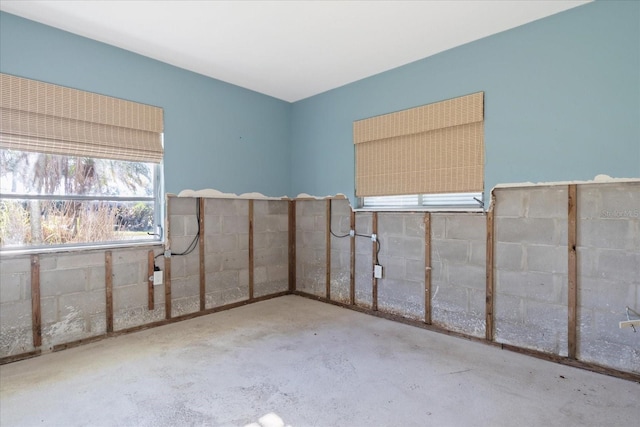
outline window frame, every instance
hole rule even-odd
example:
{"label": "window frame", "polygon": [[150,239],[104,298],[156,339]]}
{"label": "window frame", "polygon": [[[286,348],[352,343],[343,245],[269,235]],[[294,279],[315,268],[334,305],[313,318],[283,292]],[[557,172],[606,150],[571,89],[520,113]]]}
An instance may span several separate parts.
{"label": "window frame", "polygon": [[165,244],[164,227],[165,216],[164,195],[164,171],[163,162],[157,163],[146,162],[152,167],[152,180],[153,190],[151,196],[113,196],[95,194],[91,195],[67,195],[45,194],[13,193],[0,193],[0,200],[26,200],[100,202],[152,202],[154,211],[153,216],[154,225],[152,231],[148,233],[151,238],[139,239],[112,240],[97,242],[76,242],[72,243],[11,246],[7,247],[0,246],[0,256],[12,255],[74,251],[79,250],[104,249],[142,246],[159,245]]}

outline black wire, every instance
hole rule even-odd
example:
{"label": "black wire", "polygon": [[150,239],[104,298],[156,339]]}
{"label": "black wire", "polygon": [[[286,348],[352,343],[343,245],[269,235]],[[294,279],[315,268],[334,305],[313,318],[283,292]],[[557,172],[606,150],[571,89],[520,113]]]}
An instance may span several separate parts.
{"label": "black wire", "polygon": [[200,198],[196,198],[196,214],[197,228],[197,232],[192,241],[185,251],[178,253],[171,253],[172,256],[184,256],[189,254],[193,252],[197,246],[199,240],[200,234]]}
{"label": "black wire", "polygon": [[[332,229],[332,199],[329,199],[329,220],[330,232],[334,237],[339,238],[351,237],[351,234],[339,235],[335,234]],[[379,255],[381,248],[381,243],[378,236],[376,239],[377,247],[375,261],[375,263],[379,265],[378,255]],[[354,229],[354,236],[367,238],[370,239],[372,238],[372,235],[368,235],[360,234],[356,233]]]}

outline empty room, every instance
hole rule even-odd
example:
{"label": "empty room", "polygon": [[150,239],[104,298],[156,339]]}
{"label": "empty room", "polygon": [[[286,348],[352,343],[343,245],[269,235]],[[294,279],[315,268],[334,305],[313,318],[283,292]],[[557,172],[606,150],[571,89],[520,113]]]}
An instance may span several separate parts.
{"label": "empty room", "polygon": [[631,426],[640,423],[640,1],[482,1],[36,1],[0,0],[0,424],[4,426],[204,426],[281,427],[332,426]]}

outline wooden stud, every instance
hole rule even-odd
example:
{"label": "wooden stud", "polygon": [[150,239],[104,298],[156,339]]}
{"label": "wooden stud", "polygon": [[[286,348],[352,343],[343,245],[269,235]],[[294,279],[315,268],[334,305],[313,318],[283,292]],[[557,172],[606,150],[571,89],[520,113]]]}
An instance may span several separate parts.
{"label": "wooden stud", "polygon": [[288,203],[288,249],[289,261],[288,265],[289,281],[289,292],[292,292],[296,290],[296,201],[291,199]]}
{"label": "wooden stud", "polygon": [[32,332],[33,344],[36,348],[42,346],[41,308],[41,303],[40,299],[41,294],[40,287],[40,270],[39,255],[31,255],[31,291],[32,313]]}
{"label": "wooden stud", "polygon": [[165,319],[171,319],[172,315],[172,307],[171,284],[171,257],[165,257],[164,266],[164,275],[163,280],[165,288]]}
{"label": "wooden stud", "polygon": [[251,199],[247,202],[249,203],[248,209],[249,223],[248,249],[249,255],[248,253],[249,285],[249,299],[254,299],[254,233],[254,201],[255,200]]}
{"label": "wooden stud", "polygon": [[490,207],[487,213],[487,217],[486,232],[487,236],[486,245],[486,326],[485,337],[487,341],[494,341],[494,254],[494,216],[495,196],[492,192]]}
{"label": "wooden stud", "polygon": [[[356,257],[355,252],[356,247],[355,243],[356,243],[355,235],[350,237],[350,304],[355,306],[355,265]],[[353,230],[355,234],[356,222],[356,217],[355,212],[351,208],[350,213],[350,230]]]}
{"label": "wooden stud", "polygon": [[155,270],[155,256],[153,250],[149,250],[148,253],[148,284],[147,282],[148,288],[148,310],[154,310],[154,279],[153,281]]}
{"label": "wooden stud", "polygon": [[424,303],[425,311],[425,323],[430,324],[432,323],[431,298],[431,273],[432,269],[431,262],[431,216],[430,212],[426,212],[424,216],[425,231],[424,235],[425,243],[425,258],[424,262],[425,268],[425,277],[424,275],[425,287]]}
{"label": "wooden stud", "polygon": [[[164,271],[163,275],[165,306],[165,318],[170,320],[172,316],[171,285],[171,256],[164,256]],[[166,214],[165,225],[166,238],[165,247],[165,255],[171,251],[171,239],[170,214],[171,202],[174,196],[166,195],[166,209],[165,216]]]}
{"label": "wooden stud", "polygon": [[372,310],[377,311],[378,309],[378,279],[375,278],[374,271],[375,268],[378,249],[377,235],[378,221],[378,217],[377,212],[372,212],[372,234],[376,234],[376,241],[372,243],[372,265],[371,269],[372,281]]}
{"label": "wooden stud", "polygon": [[577,353],[577,254],[576,250],[577,242],[577,186],[571,183],[568,187],[568,357],[571,359],[576,359]]}
{"label": "wooden stud", "polygon": [[331,206],[332,202],[331,198],[326,198],[325,217],[326,221],[325,230],[325,257],[326,261],[325,278],[325,295],[327,299],[331,299]]}
{"label": "wooden stud", "polygon": [[105,251],[105,278],[106,300],[106,332],[109,333],[113,332],[114,328],[114,319],[113,296],[113,268],[112,251]]}
{"label": "wooden stud", "polygon": [[198,198],[199,208],[200,213],[199,218],[199,285],[200,307],[200,312],[206,309],[206,282],[205,259],[205,238],[204,240],[205,232],[205,198]]}

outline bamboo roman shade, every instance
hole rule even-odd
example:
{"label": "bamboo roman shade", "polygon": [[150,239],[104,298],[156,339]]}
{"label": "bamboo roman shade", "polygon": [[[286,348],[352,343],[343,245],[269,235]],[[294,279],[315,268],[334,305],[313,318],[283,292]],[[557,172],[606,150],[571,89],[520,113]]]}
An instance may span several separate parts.
{"label": "bamboo roman shade", "polygon": [[162,135],[163,129],[163,110],[160,108],[5,74],[0,74],[0,148],[64,155],[159,163],[163,157]]}
{"label": "bamboo roman shade", "polygon": [[484,162],[483,111],[483,91],[465,96],[354,122],[353,129],[354,135],[356,170],[356,193],[357,197],[468,192],[483,192]]}

